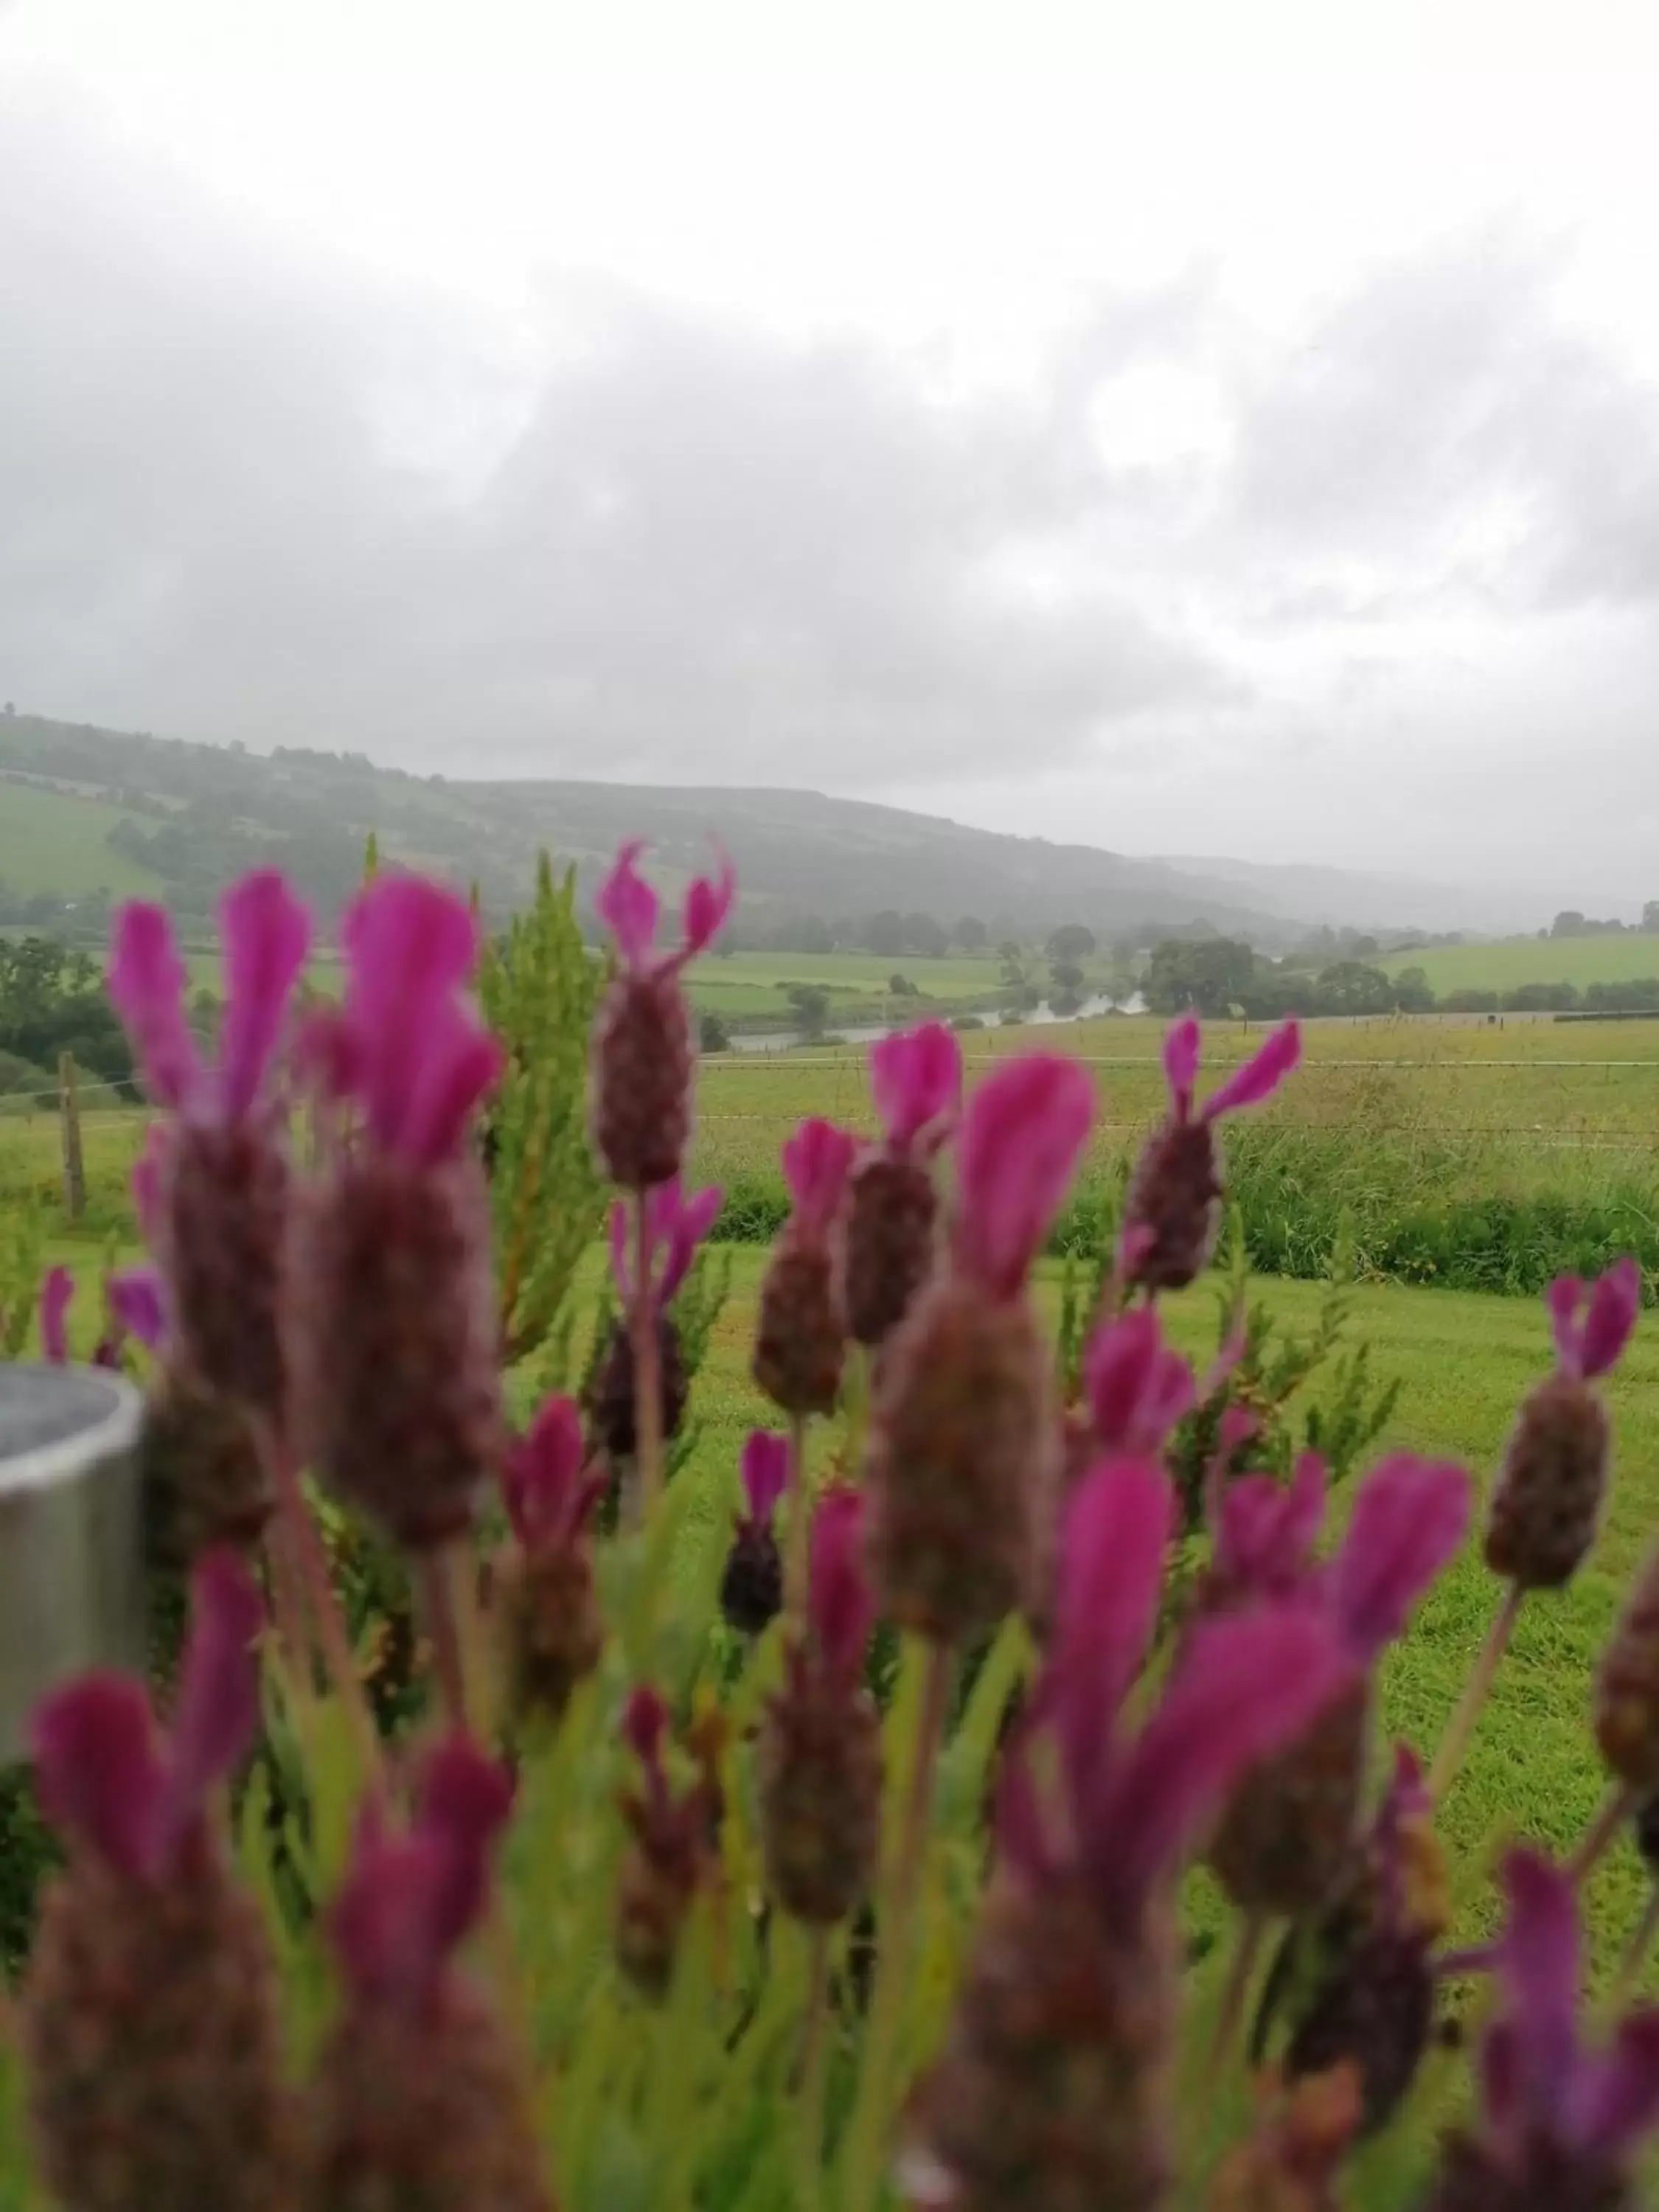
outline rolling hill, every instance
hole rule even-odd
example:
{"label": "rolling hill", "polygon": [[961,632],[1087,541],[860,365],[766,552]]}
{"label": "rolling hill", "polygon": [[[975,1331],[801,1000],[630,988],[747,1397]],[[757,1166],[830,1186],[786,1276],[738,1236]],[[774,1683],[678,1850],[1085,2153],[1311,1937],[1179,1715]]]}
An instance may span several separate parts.
{"label": "rolling hill", "polygon": [[258,858],[278,858],[322,911],[335,911],[359,879],[363,839],[372,829],[387,856],[477,884],[488,909],[505,912],[524,897],[540,849],[575,863],[589,891],[624,836],[646,836],[667,882],[706,866],[708,835],[717,830],[740,872],[747,931],[760,935],[787,916],[857,917],[890,908],[951,924],[964,915],[981,918],[994,939],[1080,921],[1103,938],[1150,927],[1203,923],[1271,949],[1286,945],[1305,923],[1340,910],[1340,882],[1323,871],[1316,901],[1297,875],[1233,863],[1170,863],[975,829],[917,813],[799,790],[645,787],[556,781],[502,782],[415,776],[354,755],[283,747],[267,756],[9,713],[0,719],[0,882],[12,913],[21,893],[71,897],[161,890],[183,915],[206,923],[222,884]]}

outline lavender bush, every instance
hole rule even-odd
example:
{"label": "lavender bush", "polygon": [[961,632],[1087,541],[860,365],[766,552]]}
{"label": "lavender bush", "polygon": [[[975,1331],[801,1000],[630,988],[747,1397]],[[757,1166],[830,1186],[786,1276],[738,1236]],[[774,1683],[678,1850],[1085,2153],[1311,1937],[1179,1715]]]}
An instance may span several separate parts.
{"label": "lavender bush", "polygon": [[[148,1359],[152,1517],[191,1576],[191,1626],[177,1671],[155,1688],[103,1675],[60,1687],[35,1719],[36,1776],[68,1860],[51,1886],[6,2043],[0,2203],[86,2212],[544,2212],[544,2208],[1033,2208],[1033,2212],[1313,2212],[1342,2204],[1494,2212],[1634,2207],[1643,2142],[1659,2120],[1659,2012],[1588,2009],[1577,1958],[1577,1894],[1613,1836],[1659,1790],[1659,1564],[1644,1573],[1602,1666],[1595,1726],[1612,1778],[1606,1808],[1568,1866],[1510,1850],[1503,1934],[1486,1952],[1447,1959],[1448,1881],[1433,1824],[1526,1594],[1568,1581],[1599,1524],[1611,1444],[1599,1381],[1619,1359],[1641,1298],[1634,1267],[1552,1291],[1558,1362],[1522,1406],[1489,1514],[1494,1626],[1433,1761],[1379,1741],[1374,1669],[1469,1531],[1473,1486],[1461,1468],[1395,1454],[1358,1479],[1344,1534],[1325,1541],[1326,1462],[1287,1449],[1248,1325],[1200,1379],[1164,1340],[1157,1300],[1207,1267],[1223,1216],[1222,1117],[1267,1097],[1297,1066],[1293,1024],[1200,1105],[1197,1024],[1170,1031],[1169,1115],[1146,1141],[1079,1357],[1056,1356],[1030,1276],[1089,1139],[1096,1097],[1083,1068],[1047,1053],[1004,1062],[964,1101],[954,1040],[933,1024],[876,1050],[877,1143],[810,1121],[785,1150],[793,1210],[766,1273],[752,1364],[781,1425],[751,1437],[712,1517],[680,1453],[687,1399],[674,1305],[719,1200],[683,1185],[695,1100],[683,965],[716,937],[733,898],[729,871],[691,884],[679,945],[658,952],[658,902],[627,847],[601,898],[620,956],[595,1018],[591,1126],[612,1183],[617,1314],[581,1401],[555,1395],[515,1433],[502,1357],[553,1330],[573,1256],[562,1220],[501,1298],[478,1119],[504,1071],[473,997],[481,949],[466,904],[415,878],[377,875],[345,918],[343,1002],[295,1017],[310,922],[278,876],[251,876],[225,902],[229,996],[217,1065],[198,1055],[166,915],[133,906],[118,917],[110,983],[161,1115],[137,1191],[154,1267],[112,1283],[102,1358]],[[400,1553],[418,1601],[423,1706],[405,1723],[373,1709],[321,1525],[343,1515]],[[1449,1966],[1486,2000],[1462,2079],[1426,2063]],[[1194,1969],[1183,1936],[1183,1879],[1202,1863],[1231,1901],[1233,1941]],[[534,1070],[508,1071],[507,1171],[533,1179]],[[1255,2003],[1269,1941],[1302,1942],[1316,1969]],[[885,1711],[868,1686],[876,1634],[901,1640]],[[47,1352],[62,1357],[63,1280],[45,1296]]]}

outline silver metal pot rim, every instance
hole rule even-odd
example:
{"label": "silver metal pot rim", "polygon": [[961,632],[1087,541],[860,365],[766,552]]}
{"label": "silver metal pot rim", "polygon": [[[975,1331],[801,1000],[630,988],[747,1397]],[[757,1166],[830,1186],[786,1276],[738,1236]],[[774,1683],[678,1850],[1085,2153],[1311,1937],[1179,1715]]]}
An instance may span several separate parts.
{"label": "silver metal pot rim", "polygon": [[[143,1422],[144,1401],[139,1391],[124,1377],[108,1369],[70,1366],[69,1371],[94,1378],[108,1394],[111,1401],[106,1415],[96,1423],[51,1443],[35,1445],[14,1455],[0,1455],[0,1496],[32,1489],[44,1490],[85,1468],[89,1461],[129,1452],[136,1444]],[[40,1368],[46,1363],[19,1363]]]}

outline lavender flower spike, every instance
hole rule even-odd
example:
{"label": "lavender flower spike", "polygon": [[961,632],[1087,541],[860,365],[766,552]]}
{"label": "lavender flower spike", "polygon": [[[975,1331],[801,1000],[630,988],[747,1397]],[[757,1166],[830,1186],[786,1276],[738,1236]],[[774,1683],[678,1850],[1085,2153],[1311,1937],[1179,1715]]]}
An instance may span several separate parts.
{"label": "lavender flower spike", "polygon": [[842,1289],[841,1215],[858,1147],[854,1138],[820,1117],[805,1119],[782,1147],[782,1167],[793,1203],[790,1219],[771,1256],[761,1288],[752,1366],[756,1383],[781,1410],[798,1420],[834,1412],[840,1385],[848,1331]]}
{"label": "lavender flower spike", "polygon": [[479,954],[477,925],[465,900],[434,882],[392,875],[375,878],[349,908],[341,932],[349,966],[346,995],[320,1063],[361,1115],[360,1135],[307,1189],[293,1237],[293,1263],[307,1294],[292,1304],[292,1343],[301,1438],[325,1480],[408,1549],[429,1552],[466,1528],[483,1484],[497,1461],[502,1427],[487,1193],[468,1128],[474,1109],[495,1077],[501,1054],[467,994]]}
{"label": "lavender flower spike", "polygon": [[33,1750],[43,1806],[69,1839],[69,1866],[47,1888],[22,1996],[21,2027],[33,2135],[52,2198],[84,2212],[149,2212],[149,2208],[213,2205],[228,2212],[292,2212],[296,2136],[283,2074],[277,1978],[258,1905],[232,1878],[210,1809],[212,1791],[245,1758],[258,1729],[258,1700],[253,1644],[264,1619],[258,1589],[233,1554],[204,1557],[192,1581],[193,1618],[169,1730],[159,1727],[142,1684],[118,1674],[92,1674],[48,1698],[34,1717]]}
{"label": "lavender flower spike", "polygon": [[[720,1212],[723,1194],[716,1185],[685,1195],[678,1174],[644,1194],[647,1293],[656,1330],[660,1432],[665,1441],[676,1435],[684,1412],[689,1385],[680,1340],[671,1308]],[[635,1294],[629,1206],[619,1200],[611,1209],[610,1229],[611,1267],[621,1308],[591,1388],[589,1408],[598,1438],[616,1468],[634,1459],[637,1444],[634,1315]]]}
{"label": "lavender flower spike", "polygon": [[932,1167],[933,1158],[955,1132],[961,1113],[962,1061],[957,1038],[942,1024],[932,1023],[876,1042],[870,1054],[872,1091],[884,1139],[866,1148],[854,1168],[848,1195],[844,1282],[849,1331],[854,1340],[873,1349],[891,1334],[933,1268],[939,1201]]}
{"label": "lavender flower spike", "polygon": [[757,1747],[762,1841],[769,1891],[792,1916],[817,1928],[834,1925],[854,1910],[872,1885],[878,1853],[883,1766],[879,1716],[865,1687],[865,1660],[875,1611],[863,1565],[862,1498],[851,1488],[835,1488],[822,1498],[811,1524],[809,1592],[805,1629],[789,1645],[783,1689],[768,1703]]}
{"label": "lavender flower spike", "polygon": [[1248,1912],[1297,1917],[1322,1909],[1350,1865],[1359,1822],[1371,1721],[1371,1674],[1382,1649],[1402,1632],[1413,1605],[1463,1542],[1471,1510],[1471,1484],[1462,1468],[1400,1454],[1382,1462],[1361,1485],[1343,1548],[1328,1567],[1312,1559],[1325,1497],[1325,1471],[1318,1459],[1305,1455],[1288,1490],[1267,1477],[1244,1477],[1222,1493],[1215,1559],[1200,1602],[1211,1617],[1236,1614],[1263,1596],[1304,1604],[1323,1617],[1352,1668],[1347,1693],[1326,1709],[1309,1734],[1246,1776],[1231,1800],[1212,1845],[1211,1862],[1231,1899]]}
{"label": "lavender flower spike", "polygon": [[501,1769],[465,1736],[452,1736],[429,1755],[420,1779],[414,1821],[400,1830],[376,1807],[360,1825],[351,1869],[326,1923],[345,1985],[343,2014],[323,2050],[308,2091],[317,2203],[337,2212],[420,2203],[489,2206],[501,2212],[553,2212],[539,2143],[530,2123],[520,2053],[483,1989],[461,1969],[456,1954],[486,1909],[491,1850],[511,1812],[512,1786]]}
{"label": "lavender flower spike", "polygon": [[272,1081],[292,996],[311,946],[311,918],[278,871],[261,868],[231,886],[220,904],[228,985],[217,1066],[204,1066],[186,1024],[182,1000],[186,980],[165,912],[137,903],[117,914],[108,986],[153,1097],[175,1117],[170,1133],[146,1158],[140,1211],[167,1286],[178,1360],[196,1381],[280,1427],[284,1413],[286,1378],[277,1321],[290,1167]]}
{"label": "lavender flower spike", "polygon": [[884,1348],[877,1374],[865,1473],[870,1565],[884,1610],[896,1624],[949,1642],[992,1626],[1014,1607],[1042,1601],[1060,1473],[1060,1427],[1053,1401],[1051,1358],[1026,1290],[1030,1271],[1087,1142],[1096,1106],[1093,1081],[1080,1066],[1059,1055],[1036,1054],[1003,1063],[969,1098],[959,1140],[956,1205],[945,1254]]}
{"label": "lavender flower spike", "polygon": [[1534,1389],[1521,1407],[1492,1494],[1486,1542],[1486,1560],[1494,1571],[1522,1589],[1559,1589],[1569,1581],[1594,1544],[1607,1492],[1611,1455],[1611,1431],[1606,1407],[1594,1384],[1611,1370],[1621,1355],[1640,1310],[1641,1273],[1636,1261],[1626,1258],[1591,1285],[1567,1276],[1553,1283],[1547,1298],[1557,1356],[1555,1370]]}
{"label": "lavender flower spike", "polygon": [[788,1485],[791,1454],[788,1438],[769,1431],[756,1431],[746,1439],[739,1469],[746,1510],[738,1516],[732,1545],[723,1571],[720,1592],[722,1615],[729,1625],[745,1635],[758,1636],[777,1615],[783,1605],[783,1563],[775,1529],[775,1510]]}
{"label": "lavender flower spike", "polygon": [[1483,2108],[1476,2125],[1449,2136],[1427,2211],[1528,2212],[1543,2203],[1596,2207],[1598,2212],[1632,2212],[1638,2200],[1631,2170],[1638,2146],[1659,2124],[1659,2008],[1642,2008],[1624,2017],[1604,2049],[1588,2048],[1580,2027],[1579,1943],[1575,1894],[1569,1877],[1537,1854],[1519,1849],[1508,1855],[1502,1871],[1510,1917],[1498,1954],[1502,2007],[1483,2037],[1479,2060]]}
{"label": "lavender flower spike", "polygon": [[594,1583],[590,1534],[593,1516],[607,1486],[605,1473],[589,1461],[578,1408],[568,1397],[553,1397],[543,1406],[527,1435],[507,1447],[502,1476],[503,1496],[515,1541],[498,1557],[494,1570],[492,1610],[500,1624],[511,1713],[520,1723],[537,1714],[557,1721],[578,1684],[593,1672],[603,1651],[604,1627]]}
{"label": "lavender flower spike", "polygon": [[642,840],[624,843],[596,902],[600,918],[612,932],[619,957],[617,968],[596,1023],[592,1118],[595,1146],[612,1180],[625,1191],[644,1192],[679,1173],[690,1135],[692,1052],[690,1021],[680,979],[684,966],[716,938],[734,902],[736,878],[724,858],[714,877],[696,878],[685,896],[684,935],[678,948],[660,956],[654,950],[659,902],[637,870]]}
{"label": "lavender flower spike", "polygon": [[[1162,2202],[1172,2172],[1169,2088],[1176,1985],[1172,1893],[1179,1869],[1245,1769],[1306,1729],[1351,1679],[1352,1663],[1328,1620],[1306,1605],[1271,1607],[1205,1625],[1193,1635],[1159,1703],[1138,1734],[1126,1727],[1121,1710],[1152,1641],[1175,1513],[1173,1489],[1163,1469],[1141,1460],[1104,1462],[1073,1493],[1052,1656],[1006,1765],[998,1812],[1002,1859],[988,1893],[955,2019],[941,2058],[918,2095],[901,2173],[910,2203],[960,2212],[994,2212],[1016,2202],[1029,2212],[1055,2212],[1081,2203],[1140,2208]],[[1029,1741],[1039,1731],[1052,1735],[1057,1771],[1052,1792],[1041,1786]]]}
{"label": "lavender flower spike", "polygon": [[1219,1227],[1221,1187],[1213,1126],[1223,1115],[1267,1099],[1300,1060],[1300,1031],[1293,1020],[1272,1033],[1254,1058],[1236,1071],[1200,1109],[1194,1109],[1200,1054],[1200,1024],[1191,1016],[1175,1024],[1166,1037],[1163,1058],[1170,1096],[1170,1113],[1142,1152],[1127,1195],[1119,1263],[1126,1280],[1155,1291],[1185,1287],[1208,1263]]}

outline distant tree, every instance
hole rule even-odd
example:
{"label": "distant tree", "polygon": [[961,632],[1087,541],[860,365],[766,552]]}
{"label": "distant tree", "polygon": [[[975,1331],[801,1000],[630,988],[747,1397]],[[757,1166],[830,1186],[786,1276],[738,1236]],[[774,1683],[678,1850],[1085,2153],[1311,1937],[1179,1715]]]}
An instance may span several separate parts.
{"label": "distant tree", "polygon": [[1051,962],[1049,971],[1052,981],[1058,989],[1066,992],[1078,992],[1085,982],[1084,969],[1073,960],[1058,959]]}
{"label": "distant tree", "polygon": [[1097,941],[1093,933],[1081,924],[1069,923],[1054,930],[1048,939],[1046,949],[1050,959],[1068,963],[1078,963],[1091,956],[1097,949]]}
{"label": "distant tree", "polygon": [[1647,901],[1643,908],[1640,927],[1643,932],[1651,933],[1659,933],[1659,900]]}
{"label": "distant tree", "polygon": [[905,949],[905,933],[903,918],[896,910],[886,909],[870,915],[865,921],[863,933],[865,945],[871,952],[882,957],[894,957]]}
{"label": "distant tree", "polygon": [[1349,960],[1333,963],[1322,970],[1316,981],[1321,1011],[1340,1015],[1373,1014],[1391,1012],[1398,1001],[1395,986],[1382,970],[1359,961]]}
{"label": "distant tree", "polygon": [[797,984],[790,987],[787,995],[798,1026],[803,1036],[813,1040],[823,1036],[826,1026],[830,1003],[828,992],[820,986]]}
{"label": "distant tree", "polygon": [[1551,936],[1558,939],[1580,936],[1585,933],[1586,921],[1583,914],[1577,910],[1562,910],[1557,914],[1551,927]]}
{"label": "distant tree", "polygon": [[813,953],[828,953],[834,951],[836,940],[830,926],[818,915],[807,915],[801,924],[801,950]]}
{"label": "distant tree", "polygon": [[699,1047],[702,1054],[720,1054],[730,1049],[731,1037],[726,1024],[718,1013],[710,1012],[702,1014],[699,1023]]}
{"label": "distant tree", "polygon": [[15,709],[14,702],[9,700],[4,704],[3,711],[6,716],[15,716]]}
{"label": "distant tree", "polygon": [[1534,982],[1520,985],[1506,994],[1504,1003],[1506,1009],[1519,1012],[1569,1011],[1577,1004],[1579,995],[1576,985],[1568,982]]}
{"label": "distant tree", "polygon": [[1494,990],[1462,989],[1447,994],[1440,1001],[1441,1010],[1450,1012],[1494,1013],[1499,1010],[1499,994]]}
{"label": "distant tree", "polygon": [[1425,1012],[1431,1011],[1435,1005],[1435,995],[1426,971],[1421,966],[1412,966],[1401,970],[1394,979],[1395,1001],[1401,1010],[1410,1012]]}
{"label": "distant tree", "polygon": [[1255,970],[1255,957],[1249,945],[1220,937],[1192,941],[1167,939],[1154,947],[1145,986],[1149,1006],[1157,1012],[1180,1012],[1190,1007],[1208,1017],[1224,1016],[1232,1006],[1247,1002]]}
{"label": "distant tree", "polygon": [[[953,926],[950,933],[952,940],[965,951],[974,952],[982,951],[987,944],[988,933],[985,924],[975,917],[969,915],[962,917]],[[1653,927],[1659,929],[1659,919],[1656,919]],[[1656,915],[1659,915],[1659,907],[1655,908]]]}
{"label": "distant tree", "polygon": [[1355,959],[1364,961],[1374,960],[1381,950],[1378,939],[1371,934],[1358,934],[1352,937],[1350,950]]}
{"label": "distant tree", "polygon": [[906,997],[919,995],[917,987],[901,973],[896,972],[889,976],[887,988],[890,996]]}
{"label": "distant tree", "polygon": [[906,950],[930,957],[943,957],[949,948],[949,935],[945,929],[930,915],[915,911],[903,916],[904,946]]}

